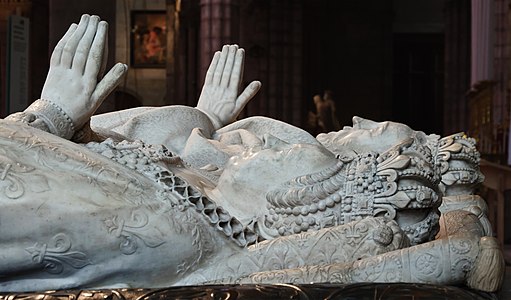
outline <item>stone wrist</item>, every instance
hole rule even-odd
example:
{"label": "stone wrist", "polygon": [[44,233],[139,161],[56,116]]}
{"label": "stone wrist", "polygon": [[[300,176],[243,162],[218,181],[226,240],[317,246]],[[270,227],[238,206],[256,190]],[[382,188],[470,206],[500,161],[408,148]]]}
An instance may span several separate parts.
{"label": "stone wrist", "polygon": [[215,130],[217,130],[224,126],[223,125],[218,118],[215,117],[210,114],[204,110],[197,107],[196,108],[196,109],[203,113],[203,114],[207,116],[207,117],[213,126]]}
{"label": "stone wrist", "polygon": [[39,99],[30,105],[25,111],[34,115],[39,119],[40,119],[47,125],[49,132],[53,134],[66,139],[70,139],[75,132],[74,124],[70,117],[65,113],[61,107],[54,103],[48,100],[43,99]]}

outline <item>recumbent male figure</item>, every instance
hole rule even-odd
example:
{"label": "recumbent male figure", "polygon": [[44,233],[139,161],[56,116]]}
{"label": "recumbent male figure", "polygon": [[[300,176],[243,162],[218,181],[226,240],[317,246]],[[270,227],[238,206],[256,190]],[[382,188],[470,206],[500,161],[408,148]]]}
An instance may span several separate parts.
{"label": "recumbent male figure", "polygon": [[[419,282],[449,284],[463,283],[480,290],[495,291],[500,285],[502,256],[486,220],[484,200],[472,195],[473,186],[483,179],[478,170],[478,155],[472,140],[460,135],[442,138],[413,131],[405,125],[389,122],[378,123],[354,117],[354,126],[315,138],[299,128],[269,118],[255,117],[233,122],[261,85],[256,80],[238,95],[243,65],[243,50],[235,46],[226,46],[213,57],[197,107],[174,106],[155,108],[139,108],[91,117],[94,111],[119,82],[128,68],[118,63],[98,82],[103,66],[107,24],[96,16],[83,15],[78,25],[73,24],[53,51],[48,76],[40,98],[24,111],[7,117],[0,125],[0,259],[0,290],[17,291],[102,287],[156,287],[187,284],[253,282]],[[444,196],[456,205],[444,206],[438,235],[440,205]]]}

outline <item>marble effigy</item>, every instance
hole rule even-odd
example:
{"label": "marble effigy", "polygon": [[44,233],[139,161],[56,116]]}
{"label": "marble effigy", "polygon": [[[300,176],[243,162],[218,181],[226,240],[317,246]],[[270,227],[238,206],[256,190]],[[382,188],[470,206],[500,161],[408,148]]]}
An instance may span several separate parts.
{"label": "marble effigy", "polygon": [[120,81],[128,68],[120,63],[101,78],[107,25],[96,16],[83,15],[79,25],[73,24],[53,51],[48,76],[41,97],[25,110],[0,121],[0,291],[26,291],[75,288],[156,287],[205,284],[270,283],[326,283],[395,282],[451,285],[463,284],[471,288],[489,292],[498,291],[504,275],[503,256],[491,230],[484,200],[474,194],[474,189],[483,179],[474,140],[461,134],[444,137],[417,132],[403,124],[354,118],[352,127],[314,137],[301,129],[273,119],[256,117],[235,121],[242,108],[258,91],[260,83],[255,81],[239,94],[244,54],[236,45],[226,46],[214,55],[197,107],[174,106],[155,108],[139,108],[93,116],[95,109]]}

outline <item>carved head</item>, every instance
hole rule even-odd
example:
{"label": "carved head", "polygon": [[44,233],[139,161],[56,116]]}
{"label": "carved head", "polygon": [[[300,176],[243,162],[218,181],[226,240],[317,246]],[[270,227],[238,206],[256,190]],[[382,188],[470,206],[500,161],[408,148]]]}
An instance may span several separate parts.
{"label": "carved head", "polygon": [[316,95],[313,97],[313,101],[316,106],[316,107],[321,104],[321,103],[323,100],[320,95]]}
{"label": "carved head", "polygon": [[425,134],[422,132],[415,131],[406,125],[399,123],[391,122],[387,121],[383,122],[377,122],[358,117],[353,117],[353,127],[345,126],[341,131],[324,134],[319,134],[317,138],[325,147],[334,153],[341,156],[348,156],[369,151],[373,151],[377,153],[382,153],[397,145],[402,143],[410,139],[416,140],[420,143],[426,143],[427,139]]}
{"label": "carved head", "polygon": [[243,221],[249,221],[259,216],[267,214],[265,194],[295,177],[318,172],[336,165],[338,161],[335,156],[320,144],[289,144],[267,133],[263,138],[262,144],[253,146],[231,157],[226,163],[222,173],[218,179],[218,183],[212,194],[216,201],[226,208]]}
{"label": "carved head", "polygon": [[442,178],[440,188],[444,196],[468,194],[472,194],[476,185],[482,182],[484,177],[479,170],[480,155],[476,148],[475,140],[467,137],[463,132],[442,138],[436,135],[426,136],[423,132],[415,131],[406,125],[393,122],[377,122],[357,117],[353,117],[353,127],[345,127],[342,131],[318,135],[317,139],[328,149],[337,155],[349,157],[367,151],[374,151],[378,153],[383,153],[395,146],[413,140],[415,144],[421,144],[428,145],[434,157],[437,173]]}
{"label": "carved head", "polygon": [[328,101],[331,100],[333,100],[333,94],[332,90],[325,90],[324,93],[323,98]]}

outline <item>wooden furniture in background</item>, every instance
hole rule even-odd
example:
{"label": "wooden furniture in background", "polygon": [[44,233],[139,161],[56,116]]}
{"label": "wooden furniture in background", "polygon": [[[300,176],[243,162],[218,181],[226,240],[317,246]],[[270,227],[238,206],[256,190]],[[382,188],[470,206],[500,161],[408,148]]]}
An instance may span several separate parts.
{"label": "wooden furniture in background", "polygon": [[484,174],[485,178],[483,186],[493,191],[484,196],[488,204],[489,210],[489,218],[495,229],[496,235],[501,245],[504,245],[505,233],[505,197],[504,192],[509,189],[511,189],[511,167],[505,166],[482,159],[480,163],[480,171]]}
{"label": "wooden furniture in background", "polygon": [[503,164],[506,164],[507,156],[507,137],[509,130],[509,116],[499,111],[503,108],[497,104],[495,99],[496,97],[497,83],[492,81],[481,82],[470,91],[467,96],[469,100],[469,114],[470,118],[468,135],[476,139],[478,145],[478,149],[482,157],[490,161]]}

